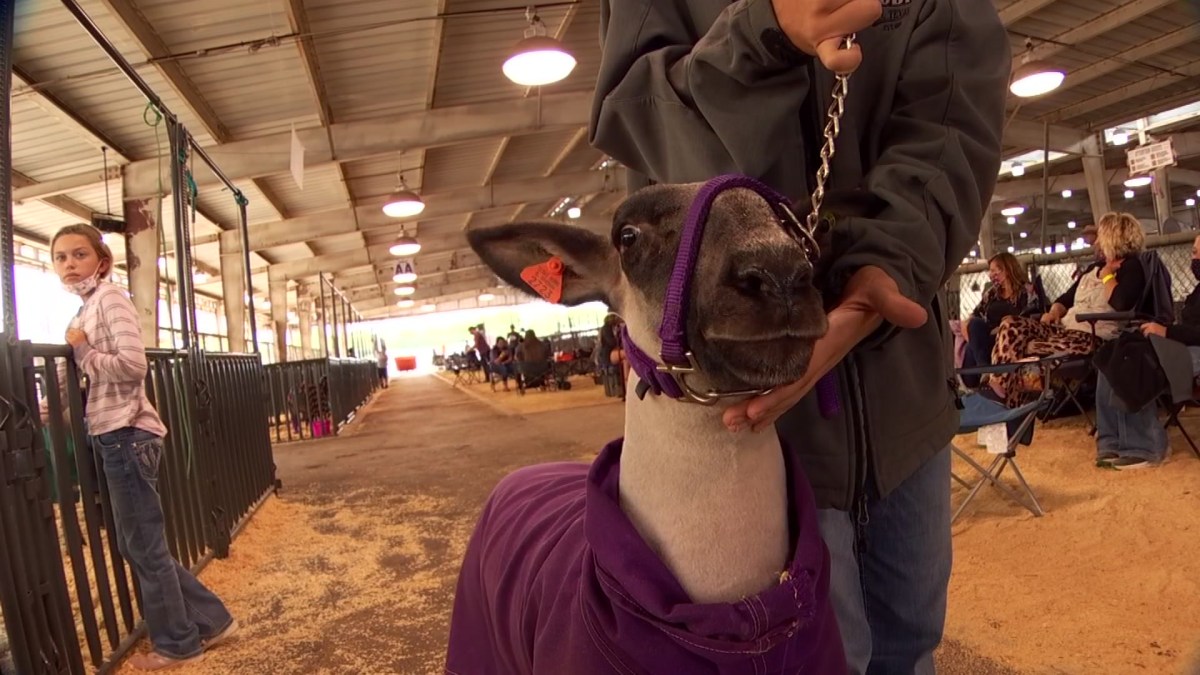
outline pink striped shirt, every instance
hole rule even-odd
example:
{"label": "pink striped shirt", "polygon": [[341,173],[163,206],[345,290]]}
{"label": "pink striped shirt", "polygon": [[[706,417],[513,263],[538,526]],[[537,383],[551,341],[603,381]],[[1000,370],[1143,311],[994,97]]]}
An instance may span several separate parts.
{"label": "pink striped shirt", "polygon": [[73,349],[76,361],[89,382],[87,409],[88,434],[98,435],[126,427],[134,427],[165,437],[167,430],[158,414],[147,398],[144,385],[148,366],[136,310],[122,287],[102,281],[70,323],[70,327],[82,330],[87,335],[87,342]]}

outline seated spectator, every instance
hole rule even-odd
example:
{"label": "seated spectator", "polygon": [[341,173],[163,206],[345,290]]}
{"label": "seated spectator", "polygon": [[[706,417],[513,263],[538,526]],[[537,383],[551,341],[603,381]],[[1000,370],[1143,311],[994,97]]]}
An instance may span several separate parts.
{"label": "seated spectator", "polygon": [[[1159,466],[1167,458],[1169,447],[1166,431],[1158,418],[1157,401],[1152,401],[1138,411],[1128,411],[1114,393],[1112,386],[1103,373],[1098,372],[1096,399],[1097,427],[1097,459],[1100,464],[1121,470]],[[1179,342],[1187,346],[1192,358],[1192,377],[1200,373],[1200,284],[1187,296],[1177,323],[1170,326],[1152,322],[1140,325],[1141,332],[1146,336],[1155,335]],[[1191,268],[1193,276],[1200,282],[1200,236],[1193,242]]]}
{"label": "seated spectator", "polygon": [[549,359],[548,347],[538,338],[532,329],[528,329],[525,333],[524,339],[518,346],[516,352],[518,361],[522,363],[532,363],[547,362]]}
{"label": "seated spectator", "polygon": [[[1079,314],[1133,310],[1140,304],[1147,286],[1147,278],[1138,254],[1143,250],[1145,237],[1141,224],[1132,214],[1109,212],[1098,223],[1097,245],[1105,261],[1104,266],[1084,272],[1039,320],[1025,317],[1008,316],[1001,321],[992,354],[992,364],[1011,363],[1054,355],[1091,355],[1103,342],[1116,336],[1120,324],[1110,321],[1096,322],[1094,332],[1092,326],[1076,319]],[[1029,378],[1039,372],[1031,370],[1027,373],[1019,371],[988,379],[993,391],[1011,408],[1033,400],[1043,384]]]}
{"label": "seated spectator", "polygon": [[491,350],[491,384],[494,391],[497,378],[502,380],[505,391],[509,391],[508,379],[514,375],[513,355],[505,338],[498,337],[494,346]]}
{"label": "seated spectator", "polygon": [[[981,300],[970,316],[961,325],[961,333],[966,345],[962,366],[967,368],[993,365],[991,359],[997,331],[1004,317],[1038,314],[1044,309],[1036,290],[1029,280],[1025,268],[1013,254],[1004,252],[991,257],[988,272],[991,284],[984,292]],[[968,387],[975,388],[980,385],[980,375],[963,375],[963,381]]]}

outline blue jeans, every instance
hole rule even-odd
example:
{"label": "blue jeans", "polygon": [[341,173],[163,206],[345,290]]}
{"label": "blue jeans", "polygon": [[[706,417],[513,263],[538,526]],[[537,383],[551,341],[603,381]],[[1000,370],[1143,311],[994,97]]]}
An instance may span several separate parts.
{"label": "blue jeans", "polygon": [[942,639],[952,558],[950,523],[950,451],[948,447],[930,459],[886,498],[869,500],[866,525],[858,528],[852,514],[831,508],[819,511],[820,529],[831,555],[831,597],[843,639],[850,675],[931,675],[935,672],[932,653]]}
{"label": "blue jeans", "polygon": [[1095,396],[1097,437],[1097,454],[1116,453],[1119,457],[1140,459],[1153,463],[1163,462],[1167,454],[1168,442],[1166,431],[1158,416],[1158,402],[1154,399],[1138,411],[1128,411],[1125,405],[1116,395],[1111,385],[1101,371],[1097,373],[1097,387]]}
{"label": "blue jeans", "polygon": [[202,652],[201,641],[214,637],[230,625],[233,619],[223,603],[185,568],[172,557],[165,538],[165,519],[157,488],[157,475],[163,451],[162,438],[144,430],[127,427],[93,437],[108,485],[119,550],[132,567],[142,595],[143,614],[152,645],[157,652],[171,658],[187,658]]}
{"label": "blue jeans", "polygon": [[[985,320],[977,317],[968,317],[967,322],[968,341],[963,361],[963,368],[992,366],[991,354],[995,343],[995,336],[991,334],[991,329]],[[981,383],[981,375],[962,375],[963,383],[968,387],[974,389],[979,387]]]}
{"label": "blue jeans", "polygon": [[[1097,389],[1095,398],[1097,419],[1097,454],[1116,453],[1119,457],[1140,459],[1153,463],[1159,463],[1165,460],[1169,446],[1167,434],[1163,424],[1159,421],[1157,401],[1152,401],[1138,411],[1128,411],[1123,403],[1115,394],[1110,384],[1102,373],[1097,373]],[[1193,377],[1200,372],[1200,347],[1188,347],[1192,360]]]}

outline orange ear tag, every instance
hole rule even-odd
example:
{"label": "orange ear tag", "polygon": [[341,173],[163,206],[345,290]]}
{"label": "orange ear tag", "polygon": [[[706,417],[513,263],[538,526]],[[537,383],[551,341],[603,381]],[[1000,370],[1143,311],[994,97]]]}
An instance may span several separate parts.
{"label": "orange ear tag", "polygon": [[550,302],[556,303],[560,302],[562,294],[564,265],[558,257],[552,257],[545,262],[526,267],[520,274],[521,278],[537,293],[544,299]]}

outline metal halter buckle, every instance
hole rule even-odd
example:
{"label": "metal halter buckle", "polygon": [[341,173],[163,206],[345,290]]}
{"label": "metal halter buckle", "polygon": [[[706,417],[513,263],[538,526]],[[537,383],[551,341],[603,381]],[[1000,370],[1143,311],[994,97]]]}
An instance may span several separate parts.
{"label": "metal halter buckle", "polygon": [[711,390],[704,392],[694,389],[687,381],[687,376],[700,371],[692,352],[688,351],[685,355],[690,366],[677,366],[658,364],[655,370],[666,374],[674,380],[689,401],[703,405],[710,406],[725,398],[765,395],[771,392],[774,388],[730,391],[719,392]]}

